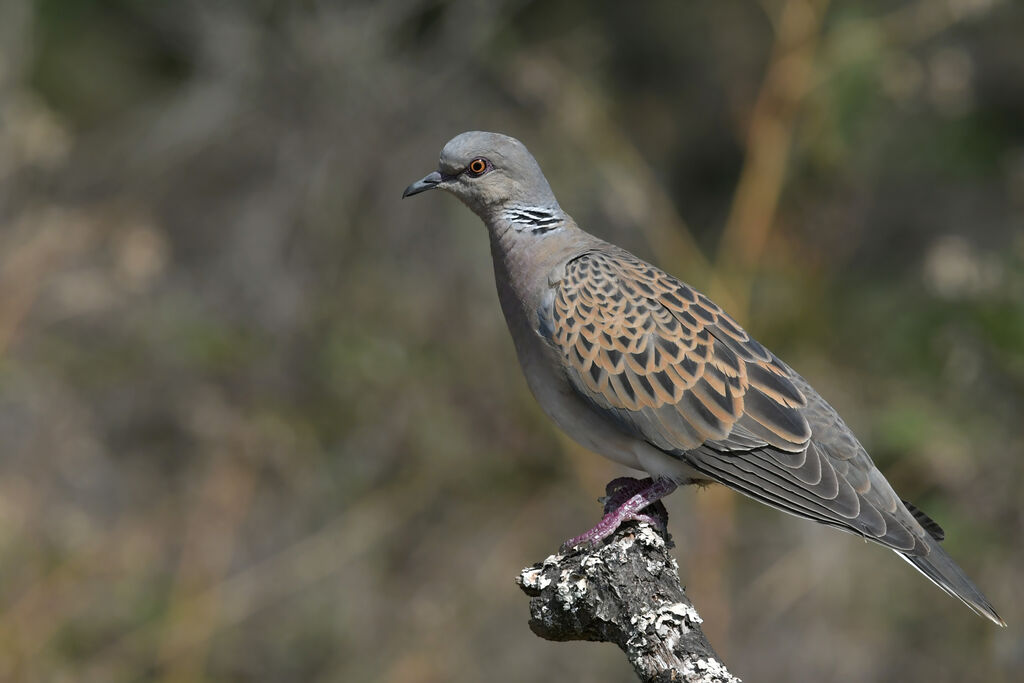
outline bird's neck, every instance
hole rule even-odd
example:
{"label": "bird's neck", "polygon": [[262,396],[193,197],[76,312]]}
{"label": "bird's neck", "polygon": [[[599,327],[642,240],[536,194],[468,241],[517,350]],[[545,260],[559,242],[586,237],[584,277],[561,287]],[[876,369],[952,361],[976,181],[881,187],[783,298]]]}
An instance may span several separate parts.
{"label": "bird's neck", "polygon": [[516,205],[503,207],[485,219],[490,235],[491,248],[499,294],[506,317],[511,327],[520,311],[533,310],[540,303],[534,300],[542,294],[538,283],[546,283],[550,273],[557,267],[579,253],[581,244],[588,243],[589,236],[578,228],[573,220],[558,207],[528,207]]}
{"label": "bird's neck", "polygon": [[522,203],[511,203],[491,209],[483,218],[490,235],[493,255],[497,266],[500,260],[513,272],[523,268],[543,265],[549,258],[563,250],[563,245],[572,241],[573,235],[579,232],[574,221],[556,203],[545,205],[533,205]]}

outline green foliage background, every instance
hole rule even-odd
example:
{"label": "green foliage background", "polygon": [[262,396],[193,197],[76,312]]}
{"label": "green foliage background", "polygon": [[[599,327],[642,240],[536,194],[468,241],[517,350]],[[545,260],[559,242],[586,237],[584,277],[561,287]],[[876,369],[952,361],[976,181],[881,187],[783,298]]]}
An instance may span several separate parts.
{"label": "green foliage background", "polygon": [[485,231],[457,201],[432,194],[401,203],[401,189],[433,168],[443,142],[466,129],[499,130],[519,137],[536,153],[564,207],[587,229],[637,252],[712,294],[838,407],[898,490],[947,528],[947,546],[1011,624],[999,631],[942,594],[889,552],[715,490],[678,492],[668,500],[682,575],[713,642],[734,673],[752,681],[1015,681],[1024,669],[1024,506],[1024,4],[1007,0],[872,2],[792,0],[622,3],[447,0],[162,2],[155,0],[3,0],[0,11],[0,681],[629,681],[629,668],[613,646],[547,643],[532,636],[513,575],[595,521],[604,481],[623,472],[566,441],[539,411],[522,380],[494,297]]}

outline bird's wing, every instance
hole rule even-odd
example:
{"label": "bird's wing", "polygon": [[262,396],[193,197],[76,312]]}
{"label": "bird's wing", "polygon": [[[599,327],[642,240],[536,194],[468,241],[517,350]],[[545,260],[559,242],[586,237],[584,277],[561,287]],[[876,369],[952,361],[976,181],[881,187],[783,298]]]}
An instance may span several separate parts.
{"label": "bird's wing", "polygon": [[681,458],[712,479],[784,511],[854,532],[906,553],[926,552],[925,530],[917,523],[834,410],[798,375],[754,339],[707,297],[666,273],[611,245],[570,259],[539,310],[538,331],[555,348],[572,386],[582,397],[624,429],[669,454]]}

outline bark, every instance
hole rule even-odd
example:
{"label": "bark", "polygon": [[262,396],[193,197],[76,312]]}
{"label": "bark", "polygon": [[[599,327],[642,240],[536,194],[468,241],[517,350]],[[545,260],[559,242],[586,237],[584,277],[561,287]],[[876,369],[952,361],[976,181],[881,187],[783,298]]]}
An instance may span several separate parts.
{"label": "bark", "polygon": [[[630,522],[622,526],[598,548],[580,548],[551,555],[545,561],[523,569],[516,582],[530,598],[530,629],[539,636],[552,641],[585,640],[616,643],[626,655],[642,682],[684,681],[688,683],[738,683],[715,653],[700,628],[701,619],[679,583],[678,565],[668,552],[672,541],[649,524]],[[667,514],[659,501],[647,511],[662,515],[667,524]]]}

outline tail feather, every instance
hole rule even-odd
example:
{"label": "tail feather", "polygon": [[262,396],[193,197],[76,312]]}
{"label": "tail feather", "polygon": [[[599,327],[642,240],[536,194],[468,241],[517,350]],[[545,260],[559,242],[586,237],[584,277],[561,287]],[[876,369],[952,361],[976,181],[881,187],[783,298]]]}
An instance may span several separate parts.
{"label": "tail feather", "polygon": [[938,541],[943,541],[945,537],[945,533],[942,527],[934,520],[921,510],[914,505],[902,499],[903,504],[912,515],[933,538]]}
{"label": "tail feather", "polygon": [[925,555],[899,555],[945,592],[950,595],[959,599],[977,614],[990,620],[1001,627],[1006,627],[1006,623],[996,612],[988,600],[936,540],[930,537],[927,540],[929,552]]}

